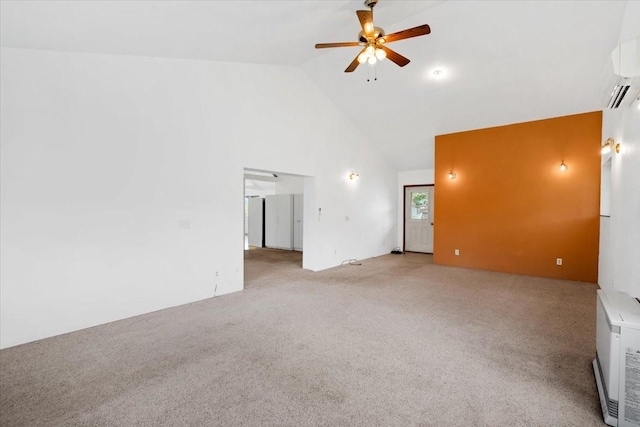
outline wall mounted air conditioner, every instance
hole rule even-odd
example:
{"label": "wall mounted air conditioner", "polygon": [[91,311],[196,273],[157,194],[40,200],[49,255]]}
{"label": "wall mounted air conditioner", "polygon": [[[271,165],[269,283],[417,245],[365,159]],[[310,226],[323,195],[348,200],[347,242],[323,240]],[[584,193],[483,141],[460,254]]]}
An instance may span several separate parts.
{"label": "wall mounted air conditioner", "polygon": [[613,67],[614,77],[607,87],[605,96],[606,108],[613,109],[624,107],[629,107],[640,95],[640,37],[626,41],[617,46],[612,52],[611,57]]}
{"label": "wall mounted air conditioner", "polygon": [[619,426],[623,427],[640,426],[640,301],[622,292],[599,290],[597,302],[596,347],[597,353],[593,363],[594,373],[605,423],[611,426]]}

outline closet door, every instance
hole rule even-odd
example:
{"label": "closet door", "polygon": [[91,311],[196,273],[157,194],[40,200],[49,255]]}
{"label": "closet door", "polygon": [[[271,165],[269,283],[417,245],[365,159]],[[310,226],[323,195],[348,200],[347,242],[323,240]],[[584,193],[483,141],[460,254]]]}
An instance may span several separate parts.
{"label": "closet door", "polygon": [[278,205],[276,196],[268,195],[265,199],[265,246],[271,248],[276,248],[278,245]]}
{"label": "closet door", "polygon": [[282,249],[291,250],[293,249],[293,195],[275,195],[278,199],[278,219],[277,223],[278,227],[277,238],[278,248]]}
{"label": "closet door", "polygon": [[303,195],[297,194],[293,196],[294,211],[293,220],[294,245],[293,243],[294,250],[299,251],[303,251]]}
{"label": "closet door", "polygon": [[291,250],[293,249],[293,202],[292,195],[270,195],[266,196],[265,207],[265,243],[267,247],[272,248]]}
{"label": "closet door", "polygon": [[262,247],[264,240],[264,198],[258,197],[251,197],[249,200],[249,210],[248,214],[249,218],[248,227],[248,245],[256,247]]}

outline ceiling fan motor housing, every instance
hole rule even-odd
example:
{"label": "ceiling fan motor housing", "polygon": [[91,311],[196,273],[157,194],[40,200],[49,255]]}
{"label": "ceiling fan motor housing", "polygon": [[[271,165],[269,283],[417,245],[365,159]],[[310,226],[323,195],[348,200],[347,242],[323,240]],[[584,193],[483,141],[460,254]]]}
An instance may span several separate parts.
{"label": "ceiling fan motor housing", "polygon": [[[386,34],[384,30],[382,28],[378,27],[374,27],[374,33],[377,39],[378,38],[383,36]],[[365,36],[363,31],[361,31],[358,35],[358,40],[361,42],[366,43],[369,41],[366,36]]]}
{"label": "ceiling fan motor housing", "polygon": [[364,2],[365,6],[372,8],[378,3],[378,0],[365,0]]}

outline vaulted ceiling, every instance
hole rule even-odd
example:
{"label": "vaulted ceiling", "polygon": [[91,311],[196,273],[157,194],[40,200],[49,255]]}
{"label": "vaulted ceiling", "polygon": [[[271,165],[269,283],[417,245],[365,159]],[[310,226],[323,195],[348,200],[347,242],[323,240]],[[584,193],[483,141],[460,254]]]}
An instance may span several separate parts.
{"label": "vaulted ceiling", "polygon": [[[66,51],[151,56],[298,66],[382,152],[399,171],[433,167],[433,143],[435,135],[602,109],[610,52],[616,47],[626,1],[405,1],[381,0],[375,8],[374,23],[389,33],[426,23],[432,30],[430,35],[397,42],[389,46],[412,61],[403,69],[387,60],[373,67],[361,66],[353,73],[342,72],[358,52],[358,48],[314,50],[314,44],[320,42],[355,41],[360,30],[355,11],[365,8],[361,1],[235,1],[1,1],[1,46]],[[435,79],[434,70],[442,70],[441,78]]]}

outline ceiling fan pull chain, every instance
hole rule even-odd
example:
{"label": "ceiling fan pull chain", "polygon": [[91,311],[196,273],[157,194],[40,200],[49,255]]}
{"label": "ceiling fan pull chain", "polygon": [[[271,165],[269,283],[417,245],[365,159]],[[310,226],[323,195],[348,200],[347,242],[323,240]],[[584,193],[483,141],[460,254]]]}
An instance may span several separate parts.
{"label": "ceiling fan pull chain", "polygon": [[377,67],[378,66],[374,65],[374,81],[377,81]]}
{"label": "ceiling fan pull chain", "polygon": [[367,67],[367,82],[370,82],[370,68],[372,67]]}

